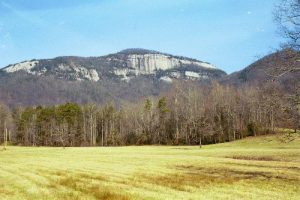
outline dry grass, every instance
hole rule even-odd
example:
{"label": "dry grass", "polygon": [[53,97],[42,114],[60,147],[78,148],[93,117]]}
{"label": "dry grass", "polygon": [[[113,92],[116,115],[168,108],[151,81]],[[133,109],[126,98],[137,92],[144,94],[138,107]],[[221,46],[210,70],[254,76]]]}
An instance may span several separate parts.
{"label": "dry grass", "polygon": [[236,156],[226,157],[229,158],[240,160],[250,160],[265,161],[281,161],[277,159],[275,159],[271,156],[244,156],[234,155]]}
{"label": "dry grass", "polygon": [[197,147],[153,147],[149,146],[141,147],[78,148],[10,147],[5,151],[0,151],[0,199],[273,199],[299,199],[300,195],[300,143],[299,138],[289,143],[281,143],[274,137],[261,137],[257,138],[250,138],[236,142],[205,146],[201,149]]}

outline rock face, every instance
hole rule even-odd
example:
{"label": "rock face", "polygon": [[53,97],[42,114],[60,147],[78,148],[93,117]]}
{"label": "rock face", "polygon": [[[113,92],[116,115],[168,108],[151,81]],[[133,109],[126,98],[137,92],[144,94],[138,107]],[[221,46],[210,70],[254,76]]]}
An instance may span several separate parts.
{"label": "rock face", "polygon": [[[74,65],[75,66],[69,65],[61,64],[59,65],[58,66],[58,75],[59,73],[61,78],[62,76],[63,78],[64,74],[68,74],[68,76],[73,77],[75,80],[80,81],[84,80],[95,81],[99,81],[99,76],[98,72],[94,69],[88,69],[82,66],[78,66]],[[46,72],[45,70],[44,72]]]}
{"label": "rock face", "polygon": [[32,71],[31,70],[40,62],[36,61],[25,61],[23,62],[9,66],[3,69],[3,71],[8,72],[6,73],[11,73],[16,72],[22,70],[26,72],[32,74],[36,74]]}
{"label": "rock face", "polygon": [[161,70],[168,70],[174,68],[180,67],[184,65],[192,65],[201,67],[206,68],[217,69],[214,66],[209,64],[198,61],[193,61],[185,59],[173,58],[175,57],[159,54],[147,54],[141,55],[133,54],[128,56],[127,61],[127,67],[135,69],[140,72],[138,73],[145,74],[154,74],[156,71]]}
{"label": "rock face", "polygon": [[[122,80],[130,80],[130,77],[134,76],[143,75],[155,75],[159,71],[166,72],[164,78],[161,78],[161,80],[168,80],[165,82],[172,82],[172,79],[176,79],[180,78],[185,79],[202,80],[209,79],[211,72],[220,72],[216,67],[208,63],[203,62],[191,59],[185,58],[176,57],[171,55],[155,53],[149,53],[141,54],[133,53],[125,56],[125,62],[123,68],[118,68],[114,70],[115,75],[120,76]],[[180,70],[189,67],[193,67],[193,69],[189,69],[192,71],[185,71],[184,73],[180,73]],[[220,74],[218,75],[222,76],[221,72]],[[171,73],[167,72],[174,71]]]}
{"label": "rock face", "polygon": [[226,75],[225,72],[208,63],[184,57],[175,56],[158,52],[141,49],[128,49],[117,53],[99,57],[59,57],[51,59],[32,60],[10,65],[0,70],[0,101],[10,106],[27,105],[50,105],[63,103],[67,101],[82,103],[105,103],[113,101],[118,102],[122,100],[126,100],[133,101],[146,96],[153,96],[158,95],[169,88],[174,80],[183,81],[191,80],[201,84],[208,81],[219,79]]}
{"label": "rock face", "polygon": [[98,72],[94,69],[89,69],[77,64],[72,63],[72,62],[67,64],[62,62],[63,63],[56,63],[55,61],[49,60],[33,60],[31,61],[26,61],[19,63],[11,65],[10,65],[2,70],[3,72],[10,73],[21,72],[25,72],[29,74],[40,76],[46,76],[52,74],[61,79],[74,80],[80,81],[84,80],[95,81],[99,81],[99,76]]}
{"label": "rock face", "polygon": [[91,57],[87,58],[77,57],[60,57],[52,59],[27,61],[20,63],[8,66],[1,71],[7,73],[24,72],[38,76],[53,76],[59,79],[63,79],[71,81],[81,81],[85,80],[97,82],[102,80],[100,79],[111,79],[113,78],[125,81],[129,81],[133,78],[141,75],[146,76],[155,76],[159,79],[162,77],[168,77],[168,79],[164,78],[160,80],[169,80],[166,82],[170,82],[174,79],[181,79],[204,80],[219,78],[227,74],[223,71],[208,63],[188,58],[175,56],[158,52],[141,49],[128,49],[118,53],[100,57]]}
{"label": "rock face", "polygon": [[208,63],[189,58],[183,57],[175,56],[168,54],[160,53],[156,51],[152,51],[141,49],[127,49],[116,54],[112,54],[104,57],[102,57],[103,63],[112,62],[115,64],[108,67],[113,69],[113,74],[117,76],[122,80],[129,81],[133,78],[140,75],[147,76],[156,76],[160,80],[170,83],[175,79],[187,80],[187,79],[204,81],[203,80],[219,79],[227,74],[213,65]]}

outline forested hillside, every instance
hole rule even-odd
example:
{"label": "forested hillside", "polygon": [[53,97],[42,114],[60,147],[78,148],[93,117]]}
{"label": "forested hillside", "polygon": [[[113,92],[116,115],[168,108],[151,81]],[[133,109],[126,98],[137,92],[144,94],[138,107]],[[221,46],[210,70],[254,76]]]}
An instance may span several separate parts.
{"label": "forested hillside", "polygon": [[300,52],[290,49],[284,49],[279,51],[272,53],[258,60],[242,70],[223,77],[221,82],[225,84],[229,84],[238,87],[246,85],[258,86],[258,87],[263,85],[267,82],[276,82],[286,91],[292,93],[299,93],[300,83],[300,61]]}
{"label": "forested hillside", "polygon": [[55,106],[47,106],[23,107],[11,109],[1,104],[0,117],[0,130],[5,130],[0,132],[0,143],[7,141],[13,144],[38,146],[42,145],[51,146],[105,146],[128,145],[158,144],[187,145],[197,145],[230,141],[242,138],[246,136],[273,133],[277,127],[291,128],[296,131],[299,127],[300,114],[299,105],[287,98],[282,98],[285,93],[280,87],[273,83],[267,84],[262,88],[249,87],[245,88],[237,88],[229,86],[223,86],[215,82],[210,86],[200,87],[192,82],[188,82],[184,84],[174,84],[171,90],[159,97],[146,98],[137,103],[124,102],[120,104],[111,103],[101,106],[94,104],[81,105],[74,103],[67,103]]}

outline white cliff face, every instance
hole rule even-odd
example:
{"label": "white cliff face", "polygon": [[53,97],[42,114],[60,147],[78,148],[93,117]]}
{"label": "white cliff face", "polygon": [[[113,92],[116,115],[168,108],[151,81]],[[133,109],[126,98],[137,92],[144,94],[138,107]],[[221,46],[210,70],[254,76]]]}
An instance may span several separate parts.
{"label": "white cliff face", "polygon": [[201,73],[190,71],[185,71],[185,76],[189,79],[195,80],[204,79],[208,79],[210,78],[206,75]]}
{"label": "white cliff face", "polygon": [[[133,76],[144,75],[148,75],[155,74],[159,70],[165,70],[177,68],[182,66],[186,66],[190,65],[195,66],[200,68],[217,69],[216,67],[210,64],[202,62],[185,59],[181,59],[177,57],[174,57],[162,54],[128,54],[126,63],[123,68],[114,68],[113,71],[114,74],[120,77],[121,80],[129,81]],[[160,80],[171,83],[173,79],[186,78],[195,80],[206,79],[210,78],[205,74],[200,73],[202,72],[187,71],[183,72],[176,71],[172,71],[166,76],[161,77]]]}
{"label": "white cliff face", "polygon": [[92,81],[98,81],[99,79],[99,77],[97,71],[93,69],[89,70],[83,67],[82,67],[78,66],[80,67],[75,67],[73,68],[78,78],[78,80],[81,80],[82,78],[79,77],[83,77],[83,79],[91,80]]}
{"label": "white cliff face", "polygon": [[120,69],[115,69],[114,71],[115,75],[120,76],[124,76],[125,78],[128,74],[133,73],[136,75],[137,71],[136,70],[132,70],[128,68],[124,68]]}
{"label": "white cliff face", "polygon": [[194,72],[190,71],[186,71],[185,74],[187,77],[196,78],[200,78],[200,77],[199,73]]}
{"label": "white cliff face", "polygon": [[174,68],[179,67],[182,65],[193,65],[201,67],[206,68],[216,69],[216,67],[210,64],[198,61],[194,61],[183,59],[176,58],[161,54],[146,54],[142,55],[138,54],[133,54],[128,56],[127,61],[127,66],[131,68],[135,69],[141,74],[153,74],[158,70],[165,70]]}
{"label": "white cliff face", "polygon": [[28,73],[34,74],[34,72],[30,71],[40,62],[36,61],[24,61],[26,62],[22,62],[8,67],[3,70],[6,71],[4,72],[11,73],[19,71],[26,71]]}
{"label": "white cliff face", "polygon": [[114,70],[114,74],[121,77],[121,80],[123,80],[127,82],[130,81],[131,77],[128,75],[131,74],[138,75],[136,70],[132,70],[128,68],[125,68],[121,69],[116,69]]}
{"label": "white cliff face", "polygon": [[99,75],[97,71],[93,69],[91,69],[90,71],[89,69],[90,75],[91,80],[96,82],[100,80]]}
{"label": "white cliff face", "polygon": [[[88,80],[98,82],[96,81],[100,80],[99,76],[96,70],[94,69],[88,69],[84,67],[80,66],[72,65],[59,64],[57,68],[57,72],[64,73],[70,73],[76,80],[80,81],[85,79]],[[39,61],[26,61],[8,67],[4,69],[3,70],[7,73],[13,73],[19,71],[24,71],[30,74],[36,75],[40,76],[45,74],[48,71],[45,67],[41,69],[34,69],[37,64],[39,64]]]}
{"label": "white cliff face", "polygon": [[137,70],[142,74],[152,74],[156,72],[154,71],[161,70],[165,70],[173,68],[178,65],[178,62],[174,59],[168,57],[168,56],[157,54],[146,54],[144,55],[130,55],[129,54],[127,63],[130,68],[133,68]]}
{"label": "white cliff face", "polygon": [[71,74],[76,80],[80,81],[86,79],[91,81],[95,81],[96,82],[100,80],[99,75],[95,69],[90,69],[84,68],[86,67],[71,65],[73,66],[61,64],[58,67],[59,70],[63,72],[67,72]]}
{"label": "white cliff face", "polygon": [[178,72],[171,72],[170,75],[170,77],[179,79],[181,76],[182,75]]}
{"label": "white cliff face", "polygon": [[172,83],[173,82],[172,78],[168,77],[169,76],[164,76],[159,79],[161,80],[168,83]]}

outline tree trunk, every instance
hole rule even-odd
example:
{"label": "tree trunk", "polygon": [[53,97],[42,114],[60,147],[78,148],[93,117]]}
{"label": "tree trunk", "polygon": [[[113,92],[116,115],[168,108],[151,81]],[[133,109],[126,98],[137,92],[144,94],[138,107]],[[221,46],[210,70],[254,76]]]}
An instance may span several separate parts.
{"label": "tree trunk", "polygon": [[236,138],[236,131],[234,129],[233,134],[233,139],[235,142]]}
{"label": "tree trunk", "polygon": [[8,133],[6,126],[6,122],[4,122],[4,130],[5,128],[4,133],[4,150],[6,150],[7,143],[7,139]]}
{"label": "tree trunk", "polygon": [[101,123],[102,128],[101,131],[101,136],[102,144],[102,148],[104,145],[104,121],[102,118]]}
{"label": "tree trunk", "polygon": [[199,147],[202,148],[202,135],[200,133],[199,140]]}

